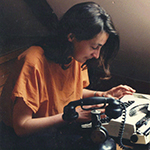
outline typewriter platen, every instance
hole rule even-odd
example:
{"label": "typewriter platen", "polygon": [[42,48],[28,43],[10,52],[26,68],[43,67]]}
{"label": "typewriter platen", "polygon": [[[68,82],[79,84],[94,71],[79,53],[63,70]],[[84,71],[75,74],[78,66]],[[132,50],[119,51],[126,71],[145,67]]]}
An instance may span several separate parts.
{"label": "typewriter platen", "polygon": [[[121,100],[125,104],[126,108],[126,115],[125,128],[123,134],[123,138],[131,141],[132,143],[137,144],[146,144],[150,143],[150,95],[145,95],[136,93],[133,95],[128,95],[124,96]],[[107,130],[110,136],[117,137],[120,129],[120,124],[121,126],[123,116],[120,117],[116,119],[111,119],[109,123],[103,123],[103,125]]]}

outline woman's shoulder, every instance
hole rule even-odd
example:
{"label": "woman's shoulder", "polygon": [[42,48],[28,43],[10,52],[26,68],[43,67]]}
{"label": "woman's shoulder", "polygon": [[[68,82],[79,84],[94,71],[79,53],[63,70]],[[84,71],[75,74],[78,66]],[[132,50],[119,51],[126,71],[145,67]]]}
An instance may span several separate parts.
{"label": "woman's shoulder", "polygon": [[42,59],[44,55],[44,50],[39,46],[32,46],[30,47],[21,54],[18,56],[18,60],[23,59],[27,60],[31,60],[32,62],[38,59]]}
{"label": "woman's shoulder", "polygon": [[20,64],[24,63],[22,64],[26,65],[25,64],[29,66],[35,67],[38,68],[36,67],[40,68],[38,67],[42,68],[45,63],[47,63],[47,61],[44,54],[44,49],[43,51],[42,47],[38,46],[32,46],[30,47],[21,54],[19,55],[17,60],[19,61],[16,61]]}
{"label": "woman's shoulder", "polygon": [[19,55],[19,58],[26,57],[28,56],[29,58],[31,55],[32,58],[36,56],[39,56],[44,54],[44,50],[39,46],[32,46],[30,47],[23,52],[23,53]]}

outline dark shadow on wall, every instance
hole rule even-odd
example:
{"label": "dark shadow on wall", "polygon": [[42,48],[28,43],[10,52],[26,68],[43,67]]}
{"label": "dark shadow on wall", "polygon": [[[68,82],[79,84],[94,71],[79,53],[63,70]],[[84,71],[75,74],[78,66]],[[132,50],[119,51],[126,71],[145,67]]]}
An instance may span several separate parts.
{"label": "dark shadow on wall", "polygon": [[24,0],[28,5],[31,9],[36,18],[37,18],[42,25],[46,27],[49,31],[53,33],[54,31],[55,29],[56,31],[58,19],[56,15],[55,14],[54,12],[53,14],[53,10],[50,6],[46,1],[47,0]]}
{"label": "dark shadow on wall", "polygon": [[53,33],[56,27],[56,25],[58,21],[57,16],[54,14],[52,9],[46,1],[47,0],[12,0],[14,1],[10,0],[4,1],[6,0],[0,0],[0,56],[2,56],[6,54],[31,45],[35,42],[39,41],[42,38],[49,35]]}
{"label": "dark shadow on wall", "polygon": [[119,74],[113,74],[112,72],[111,77],[109,80],[104,80],[100,79],[100,74],[104,73],[103,72],[99,70],[95,70],[91,68],[89,70],[90,82],[90,84],[88,88],[90,89],[104,91],[108,90],[112,88],[121,84],[123,85],[127,85],[130,86],[135,89],[137,93],[150,94],[150,83],[148,82],[146,82],[139,80],[127,77],[118,75]]}

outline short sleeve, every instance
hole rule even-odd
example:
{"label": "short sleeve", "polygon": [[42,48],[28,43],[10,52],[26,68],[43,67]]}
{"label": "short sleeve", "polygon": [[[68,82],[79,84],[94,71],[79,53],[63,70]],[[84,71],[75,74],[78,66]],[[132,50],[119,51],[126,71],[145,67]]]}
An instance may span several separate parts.
{"label": "short sleeve", "polygon": [[89,82],[88,69],[83,69],[82,72],[83,84],[83,88],[84,88],[88,86],[90,82]]}
{"label": "short sleeve", "polygon": [[31,58],[22,59],[17,62],[19,64],[16,66],[21,65],[21,67],[18,67],[18,72],[20,72],[15,84],[14,88],[12,92],[12,97],[11,97],[13,101],[14,101],[16,97],[22,97],[25,102],[33,111],[35,113],[37,112],[40,106],[40,101],[42,96],[41,94],[43,89],[42,84],[42,76],[40,68],[38,64],[39,60],[36,56],[35,58],[34,56],[35,60],[29,59]]}

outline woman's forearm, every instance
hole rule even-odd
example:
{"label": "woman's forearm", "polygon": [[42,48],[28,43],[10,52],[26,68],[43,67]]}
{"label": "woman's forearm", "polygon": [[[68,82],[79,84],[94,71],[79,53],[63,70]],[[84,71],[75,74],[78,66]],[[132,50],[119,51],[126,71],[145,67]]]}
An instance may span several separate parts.
{"label": "woman's forearm", "polygon": [[29,119],[25,122],[24,123],[20,128],[20,131],[19,128],[16,130],[17,135],[22,136],[30,135],[30,134],[41,131],[47,128],[56,127],[58,127],[64,124],[65,124],[65,122],[62,118],[62,114],[58,114],[56,115],[47,117],[39,118],[33,118]]}
{"label": "woman's forearm", "polygon": [[91,97],[98,96],[103,96],[103,93],[105,92],[91,90],[87,89],[83,89],[83,98]]}
{"label": "woman's forearm", "polygon": [[15,131],[18,136],[24,136],[29,135],[33,133],[37,132],[50,127],[55,127],[59,126],[63,124],[65,124],[65,122],[62,118],[62,114],[58,114],[53,116],[37,118],[32,118],[32,114],[33,114],[32,110],[26,105],[22,99],[23,98],[18,98],[14,107],[13,112],[13,126]]}
{"label": "woman's forearm", "polygon": [[83,98],[97,96],[104,97],[102,96],[107,97],[112,97],[116,99],[118,99],[124,96],[125,95],[131,95],[135,92],[137,91],[135,90],[129,86],[125,85],[120,85],[115,87],[114,87],[109,90],[105,91],[101,92],[103,91],[96,91],[85,89],[83,89]]}

